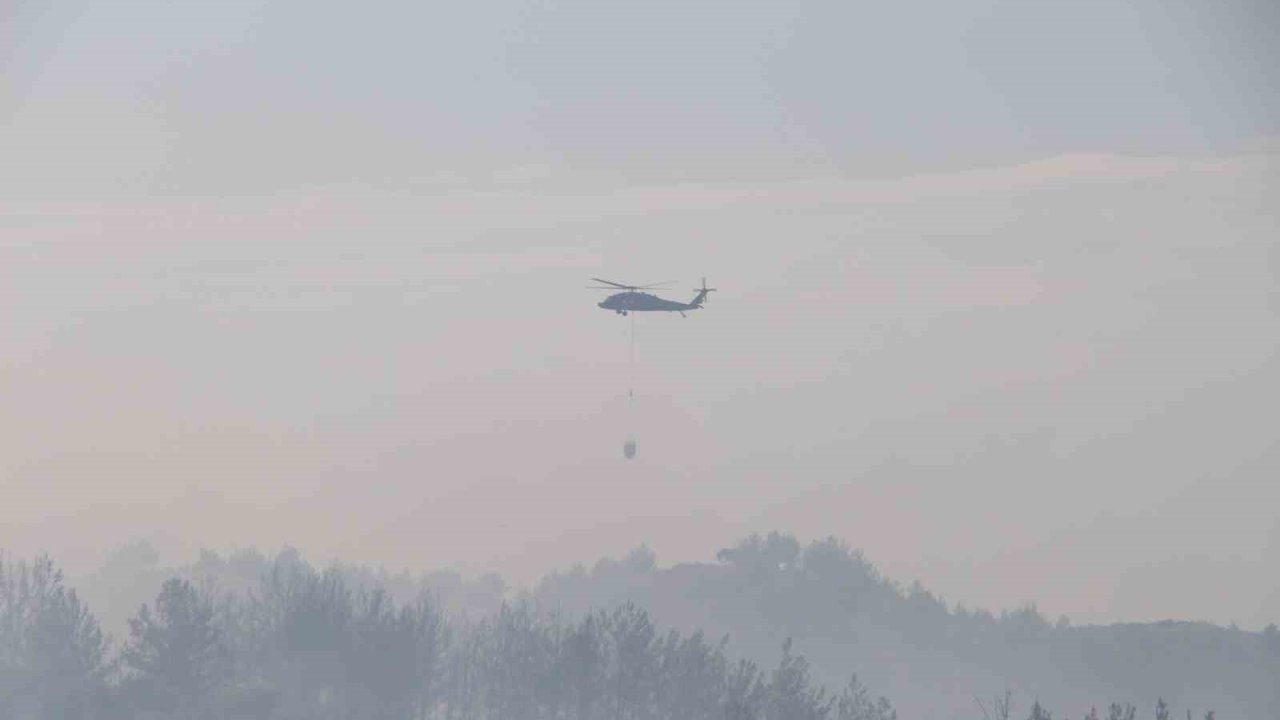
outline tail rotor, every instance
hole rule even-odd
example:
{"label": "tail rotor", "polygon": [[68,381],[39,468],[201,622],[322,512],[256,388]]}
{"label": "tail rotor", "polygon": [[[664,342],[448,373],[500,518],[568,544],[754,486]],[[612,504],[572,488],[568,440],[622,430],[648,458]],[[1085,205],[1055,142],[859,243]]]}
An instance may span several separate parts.
{"label": "tail rotor", "polygon": [[715,288],[707,288],[706,279],[704,276],[700,288],[695,288],[696,296],[692,303],[689,304],[694,307],[700,307],[705,304],[710,293],[718,290]]}

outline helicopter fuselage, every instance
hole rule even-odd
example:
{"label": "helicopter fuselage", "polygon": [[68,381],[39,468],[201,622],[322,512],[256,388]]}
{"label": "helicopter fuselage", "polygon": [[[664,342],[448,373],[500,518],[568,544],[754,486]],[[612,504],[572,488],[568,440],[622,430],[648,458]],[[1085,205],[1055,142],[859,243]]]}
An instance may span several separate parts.
{"label": "helicopter fuselage", "polygon": [[701,302],[691,303],[685,303],[668,300],[643,292],[628,291],[611,295],[597,305],[602,308],[610,310],[623,315],[633,312],[686,312],[702,308]]}

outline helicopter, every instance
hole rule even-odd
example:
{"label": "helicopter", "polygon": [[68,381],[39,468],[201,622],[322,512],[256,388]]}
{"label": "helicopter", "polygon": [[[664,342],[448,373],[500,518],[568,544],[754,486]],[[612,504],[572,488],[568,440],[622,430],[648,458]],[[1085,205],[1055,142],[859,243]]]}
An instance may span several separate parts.
{"label": "helicopter", "polygon": [[661,287],[670,283],[660,283],[648,285],[628,285],[598,278],[590,278],[594,281],[603,284],[598,286],[587,286],[591,289],[612,290],[621,290],[598,303],[598,307],[611,310],[624,317],[633,312],[679,312],[683,318],[686,312],[702,308],[708,296],[716,288],[707,288],[705,276],[700,287],[695,289],[696,295],[690,302],[686,303],[664,299],[643,291]]}

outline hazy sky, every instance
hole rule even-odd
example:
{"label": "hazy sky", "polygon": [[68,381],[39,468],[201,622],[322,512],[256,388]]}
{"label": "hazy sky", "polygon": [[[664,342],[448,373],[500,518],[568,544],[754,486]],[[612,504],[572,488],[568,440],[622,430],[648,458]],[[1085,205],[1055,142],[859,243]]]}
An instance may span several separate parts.
{"label": "hazy sky", "polygon": [[[1280,131],[1278,6],[1267,2],[728,3],[492,2],[479,7],[252,0],[205,3],[17,0],[0,26],[0,547],[22,555],[48,549],[71,570],[86,570],[127,539],[151,538],[177,561],[196,548],[296,545],[315,555],[403,567],[499,571],[519,581],[648,542],[663,563],[702,559],[755,529],[842,536],[903,582],[918,578],[953,602],[1002,608],[1028,599],[1080,621],[1201,618],[1259,628],[1280,615]],[[635,417],[627,415],[627,321],[597,309],[587,277],[680,281],[670,295],[687,300],[701,275],[722,289],[699,314],[640,318]],[[625,462],[620,445],[634,431],[640,457]]]}

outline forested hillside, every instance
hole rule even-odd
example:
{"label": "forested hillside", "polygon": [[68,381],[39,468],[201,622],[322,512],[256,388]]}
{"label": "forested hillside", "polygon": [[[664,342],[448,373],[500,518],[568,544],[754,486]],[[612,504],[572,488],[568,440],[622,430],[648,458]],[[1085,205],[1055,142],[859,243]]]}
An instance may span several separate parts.
{"label": "forested hillside", "polygon": [[973,715],[979,698],[1002,696],[1009,690],[1025,712],[1036,699],[1059,714],[1080,718],[1094,705],[1117,702],[1145,707],[1161,696],[1172,706],[1202,713],[1215,707],[1219,717],[1280,718],[1280,634],[1273,626],[1259,634],[1202,623],[1171,621],[1143,624],[1073,627],[1063,619],[1051,623],[1032,605],[998,613],[952,607],[917,583],[905,587],[881,575],[862,554],[831,538],[803,546],[789,535],[750,538],[718,553],[717,562],[660,568],[643,548],[621,559],[546,577],[535,591],[539,604],[577,611],[630,598],[648,608],[658,622],[732,635],[731,649],[765,661],[776,656],[777,643],[788,637],[811,660],[820,679],[833,681],[852,668],[873,687],[891,697],[904,717],[949,718]]}
{"label": "forested hillside", "polygon": [[730,718],[787,719],[982,718],[1125,718],[1178,716],[1260,719],[1279,718],[1280,636],[1273,627],[1260,634],[1188,622],[1076,627],[1047,621],[1031,606],[1000,614],[951,608],[918,584],[905,588],[882,576],[861,554],[832,539],[803,546],[792,537],[777,534],[745,540],[720,552],[715,562],[661,568],[647,549],[548,576],[534,588],[513,591],[494,575],[468,580],[451,571],[414,575],[341,564],[318,570],[289,548],[273,558],[248,550],[225,557],[206,551],[192,564],[164,568],[146,543],[124,548],[77,593],[48,560],[6,560],[0,568],[0,718],[512,718]]}

